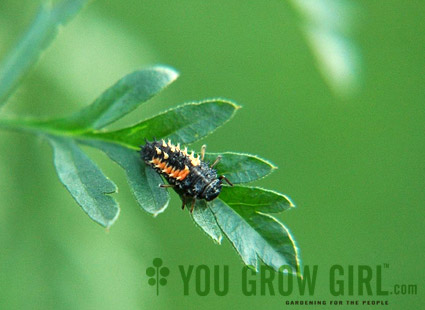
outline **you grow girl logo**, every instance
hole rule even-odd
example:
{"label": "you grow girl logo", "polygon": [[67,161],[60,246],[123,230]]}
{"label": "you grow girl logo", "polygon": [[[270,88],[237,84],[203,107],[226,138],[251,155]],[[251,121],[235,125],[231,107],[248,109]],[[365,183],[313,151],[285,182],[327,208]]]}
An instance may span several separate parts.
{"label": "you grow girl logo", "polygon": [[[236,276],[241,282],[239,293],[245,296],[289,296],[293,294],[299,296],[314,296],[316,286],[319,275],[319,267],[315,265],[303,267],[303,277],[297,276],[295,271],[289,266],[285,265],[280,268],[280,272],[276,272],[268,267],[262,265],[257,272],[245,266],[231,273],[234,281]],[[415,295],[417,291],[417,285],[413,284],[409,286],[396,284],[393,291],[388,289],[388,285],[384,285],[382,279],[384,270],[388,270],[388,264],[371,266],[363,265],[333,265],[321,273],[322,285],[329,285],[329,298],[348,296],[362,297],[375,296],[386,297],[391,294],[397,294],[402,286],[401,294],[410,294]],[[182,294],[186,296],[193,294],[200,296],[214,295],[219,296],[224,296],[228,294],[230,289],[230,269],[228,265],[215,265],[210,267],[203,264],[198,265],[178,265],[174,274],[177,280],[175,284],[181,286]],[[159,295],[159,287],[167,284],[167,278],[170,273],[170,269],[164,266],[161,258],[154,258],[153,266],[146,268],[147,281],[150,286],[156,286],[156,294]]]}
{"label": "you grow girl logo", "polygon": [[156,257],[153,261],[153,267],[148,267],[146,270],[146,275],[149,277],[148,282],[149,285],[154,286],[156,285],[156,294],[159,295],[159,285],[164,286],[168,283],[166,278],[169,274],[170,272],[169,268],[165,267],[161,267],[163,263],[162,259]]}

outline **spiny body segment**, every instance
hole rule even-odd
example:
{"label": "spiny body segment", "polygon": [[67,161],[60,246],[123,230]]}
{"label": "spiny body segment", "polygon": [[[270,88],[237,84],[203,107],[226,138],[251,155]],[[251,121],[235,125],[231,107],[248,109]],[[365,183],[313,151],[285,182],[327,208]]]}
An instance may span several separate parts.
{"label": "spiny body segment", "polygon": [[218,176],[217,171],[213,168],[219,161],[220,157],[210,166],[203,161],[205,150],[205,145],[201,151],[201,156],[195,156],[194,152],[188,153],[187,148],[181,149],[180,144],[174,145],[169,139],[167,144],[164,140],[156,141],[151,142],[147,141],[145,145],[141,147],[141,157],[144,162],[153,168],[166,179],[169,184],[161,187],[173,187],[176,192],[181,196],[183,203],[183,209],[188,198],[192,198],[192,206],[191,211],[192,213],[196,199],[202,199],[210,201],[216,198],[221,192],[222,184],[223,179],[231,185],[230,181],[224,176]]}

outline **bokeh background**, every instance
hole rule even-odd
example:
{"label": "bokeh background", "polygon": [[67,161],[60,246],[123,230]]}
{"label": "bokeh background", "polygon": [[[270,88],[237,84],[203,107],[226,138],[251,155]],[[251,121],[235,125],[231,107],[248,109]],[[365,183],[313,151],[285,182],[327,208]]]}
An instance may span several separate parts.
{"label": "bokeh background", "polygon": [[[154,219],[139,208],[128,189],[123,172],[102,154],[92,149],[85,149],[119,187],[120,216],[109,232],[92,222],[74,201],[56,177],[48,143],[28,135],[0,131],[0,309],[213,309],[232,305],[246,309],[285,309],[285,300],[345,300],[350,297],[333,298],[329,292],[328,268],[332,265],[390,265],[383,273],[384,289],[396,284],[418,284],[418,296],[387,296],[391,309],[419,309],[424,302],[425,267],[424,262],[424,135],[425,3],[418,1],[313,1],[301,0],[245,1],[241,0],[195,1],[147,1],[97,0],[90,3],[61,33],[1,113],[40,116],[65,115],[91,102],[105,89],[127,73],[152,64],[167,64],[180,71],[181,77],[168,89],[114,126],[129,124],[181,103],[219,96],[232,99],[243,106],[234,119],[208,138],[194,145],[194,149],[207,142],[209,151],[234,151],[258,154],[280,167],[274,174],[254,184],[282,192],[290,196],[298,207],[278,217],[292,232],[300,248],[303,265],[319,265],[318,281],[314,297],[243,296],[240,291],[241,260],[228,242],[218,246],[193,224],[187,212],[181,212],[179,198],[174,193],[167,211]],[[176,265],[230,265],[230,293],[225,297],[184,295]],[[30,23],[41,2],[31,0],[0,0],[0,56],[4,56]],[[159,297],[147,283],[146,268],[159,256],[171,270],[168,286],[161,288]],[[376,296],[362,298],[355,294],[351,299],[383,299]]]}

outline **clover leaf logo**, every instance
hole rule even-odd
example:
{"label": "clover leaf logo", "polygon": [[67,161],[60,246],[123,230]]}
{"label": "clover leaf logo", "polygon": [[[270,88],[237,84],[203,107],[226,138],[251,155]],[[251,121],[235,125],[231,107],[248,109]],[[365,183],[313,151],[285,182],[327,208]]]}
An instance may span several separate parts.
{"label": "clover leaf logo", "polygon": [[156,292],[158,296],[159,294],[159,285],[164,286],[167,284],[167,280],[168,279],[164,278],[168,276],[170,272],[169,268],[165,267],[160,267],[164,264],[161,258],[155,258],[153,261],[153,266],[155,267],[148,267],[146,270],[146,275],[149,277],[148,282],[149,285],[154,286],[156,285]]}

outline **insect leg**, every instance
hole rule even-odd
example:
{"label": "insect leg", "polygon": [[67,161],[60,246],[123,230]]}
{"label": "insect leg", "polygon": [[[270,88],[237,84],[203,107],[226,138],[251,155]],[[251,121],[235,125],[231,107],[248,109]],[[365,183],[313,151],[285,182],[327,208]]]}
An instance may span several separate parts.
{"label": "insect leg", "polygon": [[159,187],[164,188],[171,188],[175,187],[175,185],[167,184],[159,184]]}
{"label": "insect leg", "polygon": [[201,151],[201,159],[203,162],[205,155],[206,147],[205,143],[203,146],[202,144]]}
{"label": "insect leg", "polygon": [[196,198],[193,198],[192,201],[190,212],[191,213],[193,213],[194,208],[196,200]]}
{"label": "insect leg", "polygon": [[181,199],[182,197],[182,209],[183,211],[186,204],[186,196],[184,195],[182,195]]}
{"label": "insect leg", "polygon": [[222,175],[220,177],[219,175],[219,180],[223,180],[223,179],[231,186],[233,186],[233,183],[232,183],[228,180],[226,176]]}
{"label": "insect leg", "polygon": [[210,167],[211,168],[212,168],[216,165],[218,164],[222,157],[222,156],[219,155],[214,162]]}

